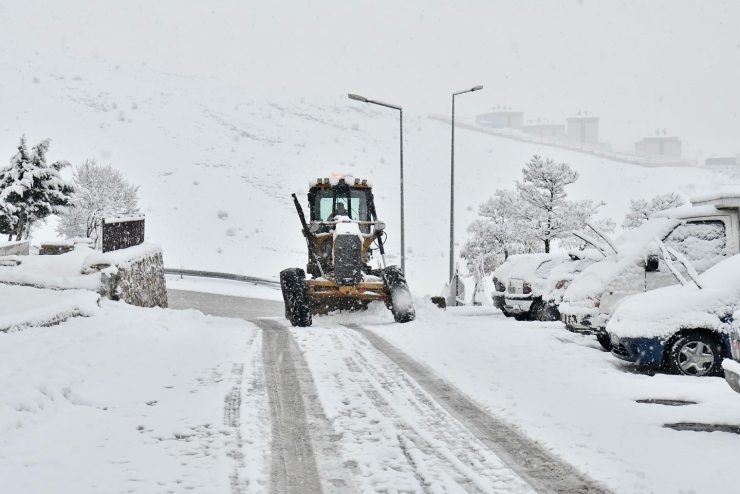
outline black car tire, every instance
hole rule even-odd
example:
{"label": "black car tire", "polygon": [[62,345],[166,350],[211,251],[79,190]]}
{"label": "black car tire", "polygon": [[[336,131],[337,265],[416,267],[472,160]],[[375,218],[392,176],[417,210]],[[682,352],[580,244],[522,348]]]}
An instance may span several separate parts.
{"label": "black car tire", "polygon": [[612,345],[611,344],[609,333],[603,331],[600,332],[596,333],[596,338],[599,343],[607,352],[611,352]]}
{"label": "black car tire", "polygon": [[391,311],[396,322],[401,323],[409,322],[415,320],[415,311],[411,294],[404,275],[402,271],[396,266],[390,266],[382,271],[382,276],[388,297],[387,306]]}
{"label": "black car tire", "polygon": [[306,292],[305,273],[301,268],[290,268],[283,270],[280,274],[280,281],[285,307],[285,316],[293,326],[302,327],[307,327],[312,325],[312,319],[308,297]]}
{"label": "black car tire", "polygon": [[[682,334],[666,347],[667,354],[666,365],[669,372],[681,375],[704,376],[717,376],[722,374],[721,364],[725,352],[722,344],[719,339],[704,331],[689,331]],[[699,350],[700,355],[696,356],[703,361],[692,363],[686,355]]]}

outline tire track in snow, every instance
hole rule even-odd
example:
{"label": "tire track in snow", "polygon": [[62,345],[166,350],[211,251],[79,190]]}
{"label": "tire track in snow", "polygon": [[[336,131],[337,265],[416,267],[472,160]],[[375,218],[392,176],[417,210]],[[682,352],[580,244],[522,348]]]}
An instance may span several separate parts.
{"label": "tire track in snow", "polygon": [[[381,352],[402,371],[402,375],[396,374],[395,378],[409,385],[409,378],[419,385],[432,399],[502,460],[511,469],[540,493],[575,494],[609,494],[608,490],[547,451],[507,423],[488,414],[461,392],[372,331],[356,325],[346,325],[365,338],[377,351]],[[355,352],[355,356],[361,356],[364,352]],[[410,389],[416,388],[411,384]]]}
{"label": "tire track in snow", "polygon": [[362,374],[354,377],[366,395],[383,415],[391,420],[398,433],[398,441],[402,452],[414,470],[419,486],[429,493],[464,493],[531,492],[527,485],[482,444],[465,428],[436,403],[401,369],[371,345],[366,339],[354,332],[345,332],[341,337],[347,346],[345,361],[350,371],[354,368]]}
{"label": "tire track in snow", "polygon": [[333,435],[324,415],[308,365],[289,330],[276,320],[261,319],[252,321],[263,330],[262,354],[265,370],[272,425],[272,463],[270,492],[277,494],[336,493],[347,494],[354,492],[350,477],[345,468],[341,466],[335,445],[337,438]]}

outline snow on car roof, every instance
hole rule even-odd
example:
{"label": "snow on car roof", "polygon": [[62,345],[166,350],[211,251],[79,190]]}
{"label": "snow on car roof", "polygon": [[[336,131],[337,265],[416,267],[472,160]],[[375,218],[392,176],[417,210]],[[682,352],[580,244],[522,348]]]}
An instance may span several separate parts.
{"label": "snow on car roof", "polygon": [[728,325],[722,322],[721,318],[734,312],[740,305],[740,255],[735,255],[712,267],[699,276],[705,287],[701,291],[693,282],[685,286],[675,285],[646,292],[625,299],[615,312],[607,326],[607,330],[622,337],[657,337],[668,336],[681,329],[701,328],[722,331],[728,331]]}

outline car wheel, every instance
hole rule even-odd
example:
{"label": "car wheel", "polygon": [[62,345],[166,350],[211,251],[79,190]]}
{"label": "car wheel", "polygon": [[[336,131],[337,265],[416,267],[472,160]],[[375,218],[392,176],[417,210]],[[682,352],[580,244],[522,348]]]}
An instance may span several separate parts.
{"label": "car wheel", "polygon": [[304,327],[311,326],[312,320],[308,297],[306,293],[305,278],[305,272],[299,268],[291,268],[283,270],[280,274],[281,287],[285,306],[285,314],[287,318],[293,326]]}
{"label": "car wheel", "polygon": [[596,338],[599,343],[606,351],[611,352],[611,344],[610,337],[608,333],[604,331],[603,331],[596,334]]}
{"label": "car wheel", "polygon": [[691,331],[680,336],[670,347],[667,362],[668,371],[676,374],[698,376],[704,376],[719,375],[721,371],[721,364],[723,352],[722,344],[714,337],[706,333],[695,331]]}
{"label": "car wheel", "polygon": [[554,321],[560,321],[560,314],[558,310],[557,306],[547,303],[543,302],[538,308],[537,313],[537,320],[545,322]]}

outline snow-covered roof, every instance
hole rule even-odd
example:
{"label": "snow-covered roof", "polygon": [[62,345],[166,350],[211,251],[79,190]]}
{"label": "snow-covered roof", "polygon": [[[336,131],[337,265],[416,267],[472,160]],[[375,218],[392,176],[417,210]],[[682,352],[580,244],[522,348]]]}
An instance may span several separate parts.
{"label": "snow-covered roof", "polygon": [[616,310],[607,327],[608,331],[624,337],[666,337],[681,329],[702,328],[726,332],[730,328],[719,319],[733,313],[740,307],[740,255],[736,255],[717,264],[699,276],[705,288],[701,290],[692,282],[685,286],[676,285],[659,289],[636,295],[625,300]]}
{"label": "snow-covered roof", "polygon": [[706,217],[707,216],[713,216],[721,214],[718,208],[713,205],[701,205],[689,206],[691,205],[661,211],[654,213],[652,217],[663,218],[670,218],[682,220],[682,219]]}
{"label": "snow-covered roof", "polygon": [[724,191],[718,191],[704,194],[693,197],[690,200],[692,204],[696,206],[711,205],[721,208],[736,208],[740,207],[740,190],[728,190]]}

